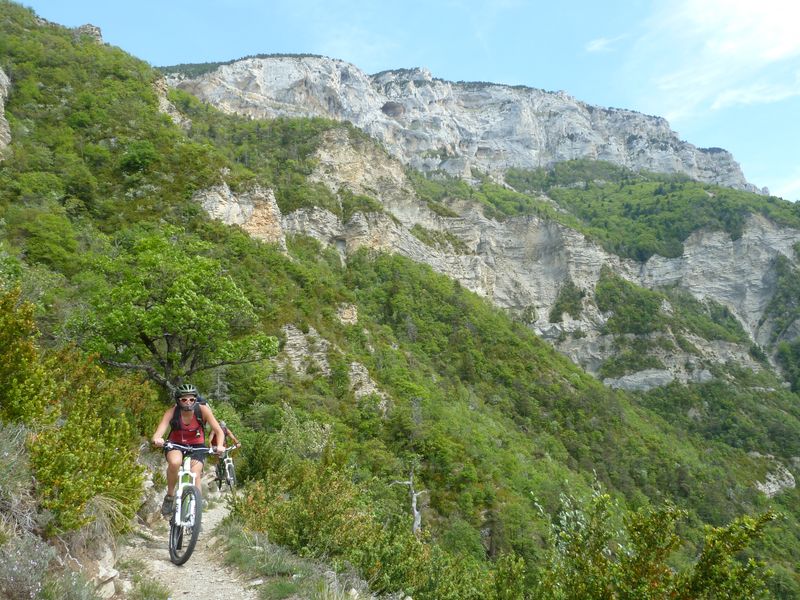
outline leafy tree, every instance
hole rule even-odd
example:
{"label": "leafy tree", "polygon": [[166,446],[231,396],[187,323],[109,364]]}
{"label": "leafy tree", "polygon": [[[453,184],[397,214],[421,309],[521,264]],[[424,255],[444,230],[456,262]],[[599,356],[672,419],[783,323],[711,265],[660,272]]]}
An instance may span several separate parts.
{"label": "leafy tree", "polygon": [[277,339],[256,331],[256,315],[250,302],[217,260],[206,256],[208,245],[174,227],[165,227],[159,231],[133,230],[122,234],[118,240],[122,247],[116,255],[100,262],[99,268],[109,282],[107,287],[96,290],[90,301],[95,311],[77,326],[84,337],[84,346],[99,353],[104,363],[122,368],[143,371],[149,378],[170,391],[180,382],[198,372],[221,366],[257,361],[276,354]]}
{"label": "leafy tree", "polygon": [[[581,502],[569,496],[562,497],[562,509],[552,523],[547,561],[540,569],[540,575],[534,597],[549,600],[630,599],[628,600],[675,598],[683,600],[725,598],[746,600],[766,596],[766,572],[761,565],[751,560],[742,563],[736,557],[752,541],[760,536],[765,526],[777,516],[770,511],[756,517],[741,517],[724,527],[706,527],[702,551],[693,563],[677,571],[669,561],[682,543],[678,530],[679,521],[687,516],[686,512],[669,505],[659,508],[643,508],[633,512],[622,512],[609,495],[596,490],[589,501]],[[621,514],[624,520],[621,528],[614,524]]]}

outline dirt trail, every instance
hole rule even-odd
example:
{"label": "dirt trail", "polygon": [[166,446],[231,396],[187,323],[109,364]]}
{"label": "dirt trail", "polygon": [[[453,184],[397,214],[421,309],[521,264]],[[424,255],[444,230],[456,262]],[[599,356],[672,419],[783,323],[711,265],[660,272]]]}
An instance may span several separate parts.
{"label": "dirt trail", "polygon": [[196,547],[188,562],[181,566],[176,566],[170,561],[167,547],[168,531],[167,521],[163,519],[154,530],[145,530],[144,534],[152,534],[152,538],[137,537],[124,548],[119,558],[123,560],[135,560],[143,562],[147,571],[143,575],[160,583],[169,590],[171,600],[189,599],[194,600],[257,600],[257,591],[232,568],[224,566],[222,559],[221,541],[213,535],[214,529],[226,515],[228,511],[225,495],[212,494],[214,506],[203,511],[202,518],[202,527]]}

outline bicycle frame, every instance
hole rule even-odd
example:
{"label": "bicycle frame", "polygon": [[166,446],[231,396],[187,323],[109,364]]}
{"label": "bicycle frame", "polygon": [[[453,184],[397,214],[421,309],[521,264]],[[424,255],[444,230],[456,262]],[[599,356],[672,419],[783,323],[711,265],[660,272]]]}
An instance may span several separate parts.
{"label": "bicycle frame", "polygon": [[[167,443],[164,447],[168,450],[179,450],[183,452],[182,462],[178,472],[178,478],[174,495],[176,499],[180,499],[185,488],[189,486],[196,486],[196,475],[191,469],[191,452],[201,452],[212,453],[213,450],[206,448],[199,448],[184,446],[172,443]],[[174,508],[174,523],[179,526],[193,526],[194,516],[194,511],[189,511],[186,521],[182,519],[181,512],[180,503],[176,500]]]}

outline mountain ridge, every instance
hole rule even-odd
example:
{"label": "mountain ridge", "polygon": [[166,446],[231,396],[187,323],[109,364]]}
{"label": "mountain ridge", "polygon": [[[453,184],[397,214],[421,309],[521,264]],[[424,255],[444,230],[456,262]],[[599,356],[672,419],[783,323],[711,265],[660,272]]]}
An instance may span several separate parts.
{"label": "mountain ridge", "polygon": [[686,174],[696,180],[759,193],[768,193],[747,182],[731,153],[719,148],[699,148],[678,138],[665,119],[626,109],[599,107],[582,102],[565,92],[550,92],[533,87],[479,82],[450,82],[433,76],[426,68],[394,69],[369,75],[344,60],[313,56],[266,56],[242,59],[218,66],[215,70],[191,78],[163,67],[169,85],[183,89],[227,111],[258,118],[281,116],[319,116],[352,122],[382,143],[405,164],[427,172],[439,170],[462,177],[470,177],[473,167],[502,179],[502,172],[510,167],[531,168],[546,167],[560,161],[581,158],[605,160],[636,170]]}

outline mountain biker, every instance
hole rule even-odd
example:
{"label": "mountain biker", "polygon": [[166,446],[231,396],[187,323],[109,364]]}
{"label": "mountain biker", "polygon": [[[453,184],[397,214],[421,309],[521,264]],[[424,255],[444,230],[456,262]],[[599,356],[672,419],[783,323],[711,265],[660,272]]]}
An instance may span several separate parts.
{"label": "mountain biker", "polygon": [[[234,442],[230,445],[235,445],[240,444],[239,440],[227,426],[225,421],[219,421],[220,428],[221,428],[225,437],[222,439],[227,440],[228,438]],[[213,446],[216,438],[214,433],[212,432],[209,443]]]}
{"label": "mountain biker", "polygon": [[[176,406],[166,410],[152,438],[152,443],[157,447],[164,447],[165,443],[163,437],[169,426],[170,430],[168,441],[178,444],[200,448],[205,448],[205,423],[209,424],[213,432],[212,436],[217,440],[216,450],[219,454],[224,451],[224,442],[225,436],[209,406],[198,402],[198,390],[193,384],[182,384],[176,392]],[[165,450],[167,464],[167,491],[161,507],[161,513],[166,516],[172,512],[179,469],[184,455],[179,449]],[[206,453],[191,453],[191,470],[195,474],[198,492]]]}

